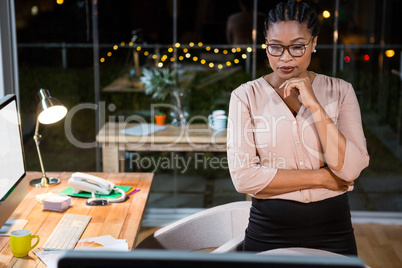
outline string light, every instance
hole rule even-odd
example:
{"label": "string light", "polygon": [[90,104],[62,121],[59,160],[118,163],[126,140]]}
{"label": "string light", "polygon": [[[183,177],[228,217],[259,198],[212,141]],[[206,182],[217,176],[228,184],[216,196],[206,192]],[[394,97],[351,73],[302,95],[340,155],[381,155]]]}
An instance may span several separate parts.
{"label": "string light", "polygon": [[395,51],[393,50],[386,50],[385,53],[386,57],[389,57],[390,58],[394,56],[395,55]]}
{"label": "string light", "polygon": [[325,10],[326,11],[322,11],[324,12],[322,13],[324,18],[329,18],[331,15],[329,11]]}
{"label": "string light", "polygon": [[[195,62],[200,62],[200,64],[206,64],[207,62],[206,60],[195,56],[192,57],[190,52],[188,48],[184,47],[182,51],[183,51],[184,55],[181,55],[176,58],[172,57],[168,57],[168,55],[161,55],[160,62],[156,65],[159,67],[163,67],[165,61],[170,60],[170,62],[174,62],[177,60],[183,61],[185,58],[190,59]],[[242,52],[242,49],[239,47],[234,47],[230,49],[223,49],[222,51],[218,48],[211,48],[211,46],[206,46],[205,49],[207,52],[212,50],[215,54],[222,53],[226,56],[230,50],[233,54],[237,53]],[[223,69],[225,65],[229,67],[233,64],[239,64],[240,62],[239,58],[235,58],[231,61],[227,61],[224,63],[219,63],[216,68]],[[148,51],[142,49],[142,47],[138,45],[136,48],[137,51],[142,51],[143,55],[147,57],[150,55],[154,60],[158,59],[158,54],[152,54]],[[247,54],[243,52],[241,55],[241,59],[247,59]],[[211,68],[215,67],[215,62],[209,62],[208,66]],[[253,51],[252,47],[248,47],[244,50],[250,53]],[[174,51],[173,47],[169,47],[167,50],[168,53],[172,53]],[[393,57],[392,51],[387,51],[385,55]],[[194,47],[196,43],[190,42],[188,47]],[[173,45],[177,48],[181,47],[180,43],[176,43]],[[261,49],[266,49],[267,45],[265,44],[261,44]],[[198,42],[198,47],[203,47],[204,44],[202,42]],[[119,47],[119,45],[114,45],[112,49],[117,50]],[[107,54],[108,58],[112,56],[112,52],[109,51]],[[123,47],[127,44],[121,41],[120,46]],[[132,47],[134,43],[129,41],[128,45]],[[99,62],[105,62],[105,58],[101,58]]]}

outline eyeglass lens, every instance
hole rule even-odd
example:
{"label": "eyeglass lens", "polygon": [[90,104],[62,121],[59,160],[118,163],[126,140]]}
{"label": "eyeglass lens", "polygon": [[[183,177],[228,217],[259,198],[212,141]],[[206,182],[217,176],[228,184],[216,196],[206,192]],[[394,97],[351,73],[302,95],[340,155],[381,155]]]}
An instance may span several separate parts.
{"label": "eyeglass lens", "polygon": [[304,55],[305,51],[305,46],[303,45],[293,45],[285,47],[286,46],[278,45],[267,45],[268,53],[273,56],[282,56],[282,53],[283,55],[285,49],[287,49],[291,56],[295,57],[299,57]]}

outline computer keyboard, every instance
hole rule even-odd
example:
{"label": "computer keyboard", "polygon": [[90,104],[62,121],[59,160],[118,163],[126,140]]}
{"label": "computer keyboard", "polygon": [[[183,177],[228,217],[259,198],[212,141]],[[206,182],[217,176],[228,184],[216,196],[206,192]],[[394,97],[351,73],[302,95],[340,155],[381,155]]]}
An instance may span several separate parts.
{"label": "computer keyboard", "polygon": [[42,248],[47,251],[54,250],[72,250],[78,241],[85,229],[91,219],[91,216],[72,214],[65,214],[56,227],[49,238],[44,244]]}

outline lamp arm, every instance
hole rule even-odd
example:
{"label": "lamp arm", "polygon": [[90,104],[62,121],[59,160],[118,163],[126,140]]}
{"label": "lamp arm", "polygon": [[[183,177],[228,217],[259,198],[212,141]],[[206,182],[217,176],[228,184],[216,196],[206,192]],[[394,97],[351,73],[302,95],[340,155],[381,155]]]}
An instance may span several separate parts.
{"label": "lamp arm", "polygon": [[35,130],[34,136],[33,138],[35,142],[37,151],[38,153],[40,164],[42,172],[43,178],[46,178],[46,176],[43,163],[39,146],[41,136],[40,135],[38,132],[39,128],[39,120],[37,120]]}

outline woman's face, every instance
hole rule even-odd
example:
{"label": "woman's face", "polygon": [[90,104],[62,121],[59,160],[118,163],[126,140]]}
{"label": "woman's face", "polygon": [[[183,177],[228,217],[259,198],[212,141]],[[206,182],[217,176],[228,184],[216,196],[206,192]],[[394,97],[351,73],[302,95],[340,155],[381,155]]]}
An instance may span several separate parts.
{"label": "woman's face", "polygon": [[[307,75],[307,69],[311,60],[311,55],[315,48],[317,41],[317,37],[315,37],[306,48],[305,54],[300,57],[292,57],[286,48],[281,56],[277,57],[270,55],[267,50],[267,56],[271,67],[280,80],[285,80],[296,77],[302,77]],[[286,46],[300,44],[306,44],[311,40],[312,36],[311,32],[308,30],[306,22],[301,24],[295,21],[288,21],[284,22],[280,22],[270,25],[268,32],[267,30],[266,44],[276,44]]]}

